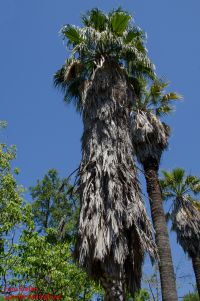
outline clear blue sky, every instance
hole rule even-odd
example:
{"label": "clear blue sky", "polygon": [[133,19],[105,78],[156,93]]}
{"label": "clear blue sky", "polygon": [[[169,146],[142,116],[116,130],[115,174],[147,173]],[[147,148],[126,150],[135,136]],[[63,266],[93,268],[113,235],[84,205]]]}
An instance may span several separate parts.
{"label": "clear blue sky", "polygon": [[[137,24],[147,32],[149,54],[156,66],[158,75],[163,76],[171,82],[171,89],[181,93],[184,97],[184,101],[178,105],[176,113],[166,120],[172,127],[173,131],[169,150],[165,155],[162,161],[162,168],[169,169],[180,166],[195,174],[200,175],[199,157],[200,149],[200,140],[198,136],[200,125],[199,113],[200,109],[199,95],[200,79],[200,20],[199,16],[200,8],[200,1],[172,0],[165,1],[155,0],[126,0],[122,1],[112,0],[69,1],[63,0],[0,0],[0,38],[1,42],[0,69],[1,113],[0,120],[7,120],[9,125],[0,138],[8,144],[16,144],[18,149],[18,156],[16,165],[22,169],[18,180],[26,187],[34,184],[37,178],[41,178],[49,168],[56,168],[63,177],[77,168],[80,160],[81,150],[80,140],[82,131],[81,119],[72,106],[67,108],[62,100],[62,96],[53,86],[53,74],[63,63],[66,57],[66,52],[58,32],[61,26],[67,23],[80,25],[80,15],[93,7],[98,7],[106,11],[113,9],[120,5],[132,13]],[[181,267],[184,274],[192,274],[191,266],[172,235],[174,261],[176,265],[181,261]],[[190,288],[184,283],[179,291],[180,296]]]}

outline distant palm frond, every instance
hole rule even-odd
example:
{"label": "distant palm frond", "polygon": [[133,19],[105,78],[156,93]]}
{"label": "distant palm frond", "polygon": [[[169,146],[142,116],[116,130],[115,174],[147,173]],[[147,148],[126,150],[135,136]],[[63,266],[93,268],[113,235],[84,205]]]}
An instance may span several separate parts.
{"label": "distant palm frond", "polygon": [[177,234],[177,240],[180,244],[185,252],[189,254],[191,256],[193,256],[197,254],[200,256],[200,218],[199,203],[195,203],[190,200],[189,201],[185,195],[184,197],[178,198],[175,202],[174,209],[173,209],[171,217],[172,221],[172,226],[173,230],[175,230]]}
{"label": "distant palm frond", "polygon": [[196,176],[191,175],[187,175],[183,168],[176,168],[171,171],[162,171],[163,176],[160,180],[160,184],[162,191],[163,196],[165,200],[171,199],[172,203],[172,211],[170,216],[172,221],[172,229],[176,231],[177,235],[177,240],[184,250],[191,257],[194,255],[200,255],[200,204],[194,196],[199,193],[200,178]]}

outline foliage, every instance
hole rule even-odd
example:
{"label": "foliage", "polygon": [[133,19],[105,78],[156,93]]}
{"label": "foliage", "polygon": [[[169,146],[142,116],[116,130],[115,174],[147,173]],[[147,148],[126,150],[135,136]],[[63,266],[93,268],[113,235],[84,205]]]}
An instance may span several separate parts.
{"label": "foliage", "polygon": [[22,195],[24,189],[18,186],[14,175],[19,173],[18,169],[12,169],[11,164],[13,160],[16,156],[16,149],[14,146],[8,147],[4,144],[1,144],[0,147],[0,271],[1,291],[8,282],[10,282],[13,275],[13,267],[18,260],[15,254],[18,247],[15,242],[15,238],[18,227],[24,225],[30,227],[34,224],[30,219],[31,213],[29,204],[25,205]]}
{"label": "foliage", "polygon": [[98,9],[93,9],[86,14],[82,18],[83,27],[80,28],[73,25],[66,25],[60,30],[64,40],[67,40],[67,49],[70,51],[71,55],[66,61],[62,68],[56,72],[54,79],[55,85],[60,87],[64,92],[64,98],[67,103],[75,101],[77,110],[81,111],[84,100],[85,90],[89,80],[91,79],[97,69],[103,65],[106,60],[114,63],[126,70],[127,75],[132,79],[136,77],[140,74],[152,78],[156,77],[153,71],[154,67],[147,55],[147,51],[145,47],[145,33],[139,28],[132,24],[132,17],[120,8],[108,14],[104,13]]}
{"label": "foliage", "polygon": [[150,301],[150,297],[148,291],[145,289],[141,289],[135,293],[134,297],[132,297],[128,292],[126,295],[126,300],[129,301]]}
{"label": "foliage", "polygon": [[141,290],[137,293],[136,294],[134,298],[134,301],[150,301],[150,297],[148,292],[145,290]]}
{"label": "foliage", "polygon": [[170,172],[166,171],[162,171],[163,177],[160,181],[161,189],[162,187],[163,196],[165,200],[172,199],[185,196],[195,203],[195,198],[194,198],[199,192],[200,194],[200,178],[196,176],[190,175],[186,175],[186,173],[184,169],[180,168],[175,168],[177,169],[174,169]]}
{"label": "foliage", "polygon": [[200,209],[199,203],[196,197],[200,192],[200,178],[196,176],[191,175],[187,175],[183,168],[176,168],[170,172],[166,171],[162,171],[163,177],[160,181],[163,197],[166,200],[172,201],[171,212],[169,210],[168,216],[172,221],[172,229],[176,231],[177,235],[177,239],[180,244],[186,253],[191,257],[195,256],[199,256],[200,248]]}
{"label": "foliage", "polygon": [[79,28],[71,25],[64,26],[61,31],[70,54],[64,65],[55,75],[55,85],[61,88],[64,93],[64,98],[67,103],[74,101],[77,109],[83,113],[84,133],[82,139],[82,159],[79,171],[79,192],[81,204],[78,237],[76,247],[76,257],[80,264],[86,268],[89,275],[96,279],[100,279],[102,284],[106,291],[106,299],[111,299],[123,294],[124,286],[122,282],[126,281],[127,289],[133,294],[140,286],[141,268],[145,251],[149,251],[153,257],[157,253],[153,238],[151,225],[146,213],[144,205],[140,196],[140,191],[135,174],[131,136],[129,131],[130,115],[130,107],[134,100],[133,88],[130,81],[139,74],[153,78],[155,77],[153,65],[147,55],[147,51],[145,47],[145,33],[131,23],[131,16],[120,8],[108,14],[94,8],[82,17],[83,27]]}
{"label": "foliage", "polygon": [[199,301],[200,300],[198,294],[199,293],[190,293],[186,295],[185,295],[182,300],[185,301]]}
{"label": "foliage", "polygon": [[34,219],[39,230],[39,232],[45,233],[48,228],[56,228],[60,227],[62,231],[69,239],[75,236],[76,226],[78,216],[79,208],[79,202],[77,197],[73,191],[75,189],[69,183],[66,179],[62,179],[58,176],[58,172],[54,169],[50,169],[47,173],[42,180],[38,180],[36,186],[30,188],[32,199],[33,197],[32,207],[33,211]]}
{"label": "foliage", "polygon": [[15,147],[7,147],[1,144],[0,147],[0,235],[1,237],[6,233],[10,231],[14,225],[22,220],[22,214],[20,209],[21,203],[22,205],[23,200],[20,194],[22,191],[17,185],[16,181],[11,170],[11,161],[15,158],[16,154]]}
{"label": "foliage", "polygon": [[[65,180],[61,181],[56,170],[50,170],[46,176],[40,181],[31,190],[36,199],[33,203],[33,212],[30,204],[25,204],[21,195],[24,190],[18,186],[11,169],[11,162],[16,156],[16,151],[14,147],[9,148],[1,144],[0,153],[0,205],[1,209],[0,232],[1,245],[0,254],[0,264],[1,294],[5,295],[4,288],[7,287],[32,286],[37,288],[38,292],[55,295],[62,294],[64,300],[90,300],[94,294],[98,294],[100,300],[102,294],[100,288],[94,282],[90,281],[85,273],[75,265],[72,254],[73,247],[72,242],[74,237],[77,212],[78,205],[72,202],[75,198],[67,198],[67,189],[73,187]],[[65,229],[66,236],[62,240],[57,230],[60,218],[64,213],[69,223]],[[51,204],[48,224],[55,227],[49,228],[43,222],[46,216],[45,205],[46,197],[51,196]],[[42,230],[40,234],[35,228]],[[20,239],[15,239],[16,235]],[[62,186],[63,182],[65,187]]]}
{"label": "foliage", "polygon": [[[63,300],[71,301],[78,300],[91,300],[92,296],[101,290],[92,282],[88,278],[86,274],[73,263],[71,248],[71,245],[67,242],[59,241],[53,244],[48,241],[48,236],[41,236],[35,231],[24,231],[24,232],[20,240],[19,253],[21,260],[18,267],[18,272],[16,268],[14,271],[20,273],[23,283],[30,284],[38,289],[38,292],[45,294],[59,295],[62,294]],[[48,230],[52,232],[54,230]]]}
{"label": "foliage", "polygon": [[8,127],[7,126],[7,122],[5,121],[1,121],[0,119],[0,129]]}
{"label": "foliage", "polygon": [[137,97],[135,106],[133,108],[133,112],[136,111],[140,110],[146,112],[150,112],[156,116],[160,117],[163,115],[170,114],[173,110],[172,103],[175,101],[182,99],[181,95],[175,92],[166,92],[165,90],[167,87],[169,83],[160,79],[155,79],[150,86],[148,80],[141,76],[134,79],[133,84],[136,94]]}
{"label": "foliage", "polygon": [[[22,247],[20,256],[26,263],[26,267],[23,272],[24,278],[27,282],[33,281],[33,283],[42,293],[60,294],[62,293],[64,300],[90,300],[93,294],[100,292],[100,288],[93,282],[91,282],[85,273],[75,265],[72,254],[73,244],[75,238],[78,210],[79,212],[79,203],[77,197],[73,191],[73,186],[69,184],[68,179],[59,179],[58,172],[54,169],[50,169],[43,179],[37,181],[37,185],[31,188],[31,194],[33,198],[32,207],[36,226],[39,226],[39,232],[44,234],[39,236],[37,232],[25,232],[21,238]],[[58,227],[63,229],[60,229],[62,233],[58,232]],[[64,233],[64,237],[59,235]]]}
{"label": "foliage", "polygon": [[[93,282],[86,275],[74,262],[72,254],[73,248],[73,244],[75,237],[77,218],[79,207],[78,199],[73,192],[73,186],[69,184],[68,179],[59,179],[58,172],[54,169],[50,169],[43,179],[37,181],[37,185],[31,188],[33,215],[35,222],[35,228],[30,231],[24,231],[20,239],[19,254],[21,261],[18,272],[21,276],[24,283],[32,283],[33,286],[37,287],[40,292],[46,294],[48,293],[57,295],[62,294],[64,300],[90,300],[95,293],[100,295],[100,288]],[[59,226],[61,226],[64,237],[60,235]],[[39,227],[39,232],[35,231]]]}
{"label": "foliage", "polygon": [[133,84],[136,95],[136,102],[132,108],[131,117],[132,129],[132,133],[133,143],[136,151],[136,155],[140,163],[148,162],[149,158],[154,159],[159,164],[163,151],[167,148],[168,144],[168,140],[170,133],[170,128],[163,122],[161,122],[160,118],[162,115],[171,113],[173,109],[172,105],[173,101],[181,99],[180,95],[174,92],[165,93],[165,89],[168,85],[168,83],[163,81],[160,79],[155,79],[149,86],[150,82],[148,80],[141,76],[133,80]]}

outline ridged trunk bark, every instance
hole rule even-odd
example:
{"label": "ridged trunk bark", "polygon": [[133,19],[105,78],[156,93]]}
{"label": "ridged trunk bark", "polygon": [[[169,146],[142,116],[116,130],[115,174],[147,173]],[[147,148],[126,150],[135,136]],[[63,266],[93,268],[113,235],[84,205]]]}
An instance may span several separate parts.
{"label": "ridged trunk bark", "polygon": [[124,282],[123,280],[121,281],[116,278],[116,280],[107,278],[107,279],[102,280],[102,282],[101,283],[105,290],[105,296],[104,301],[125,301],[126,299],[125,295]]}
{"label": "ridged trunk bark", "polygon": [[200,257],[198,256],[192,256],[192,262],[195,275],[197,287],[199,298],[200,296]]}
{"label": "ridged trunk bark", "polygon": [[165,215],[162,203],[162,196],[158,176],[158,163],[150,159],[144,162],[144,167],[145,175],[147,186],[147,190],[149,197],[152,218],[155,231],[156,244],[158,249],[159,259],[159,269],[161,282],[162,296],[162,301],[177,301],[178,299],[173,265],[170,245],[168,232],[167,228]]}

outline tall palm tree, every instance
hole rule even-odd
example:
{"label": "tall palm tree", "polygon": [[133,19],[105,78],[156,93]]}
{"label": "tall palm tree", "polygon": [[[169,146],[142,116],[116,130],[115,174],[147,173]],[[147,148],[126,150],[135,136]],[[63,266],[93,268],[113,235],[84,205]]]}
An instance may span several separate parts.
{"label": "tall palm tree", "polygon": [[170,215],[172,222],[172,228],[177,234],[177,241],[182,247],[184,251],[192,260],[193,268],[195,273],[198,292],[200,297],[200,204],[195,196],[200,193],[200,178],[190,175],[186,175],[185,170],[180,168],[176,168],[170,172],[162,171],[163,177],[160,181],[161,186],[164,199],[173,201],[172,206],[172,212],[171,210]]}
{"label": "tall palm tree", "polygon": [[149,197],[151,212],[155,233],[156,242],[158,249],[159,259],[159,269],[161,281],[162,297],[164,301],[173,301],[177,300],[177,296],[175,279],[168,233],[162,202],[162,197],[159,184],[158,173],[161,158],[163,151],[168,147],[169,128],[166,124],[160,121],[160,115],[170,113],[172,109],[172,101],[180,99],[182,97],[175,92],[165,93],[164,90],[169,84],[161,80],[156,79],[149,88],[148,83],[143,77],[141,77],[134,80],[135,91],[137,96],[137,100],[134,106],[131,114],[132,118],[132,132],[133,144],[136,151],[136,155],[144,170],[147,186],[147,190]]}
{"label": "tall palm tree", "polygon": [[74,101],[77,109],[82,115],[84,130],[82,138],[82,158],[79,173],[79,193],[81,206],[76,251],[78,261],[94,279],[100,280],[105,290],[105,300],[112,301],[125,300],[125,286],[132,294],[140,287],[141,269],[145,250],[151,253],[152,257],[155,253],[155,247],[152,236],[152,229],[140,193],[135,166],[132,155],[134,151],[130,131],[130,110],[134,103],[134,92],[128,78],[142,74],[150,77],[154,76],[153,66],[148,57],[144,45],[144,33],[131,23],[131,16],[120,9],[113,11],[109,14],[105,14],[98,9],[94,9],[82,18],[83,27],[79,28],[71,25],[64,26],[61,31],[63,35],[67,40],[67,45],[71,55],[60,70],[55,75],[55,84],[63,89],[65,102]]}

